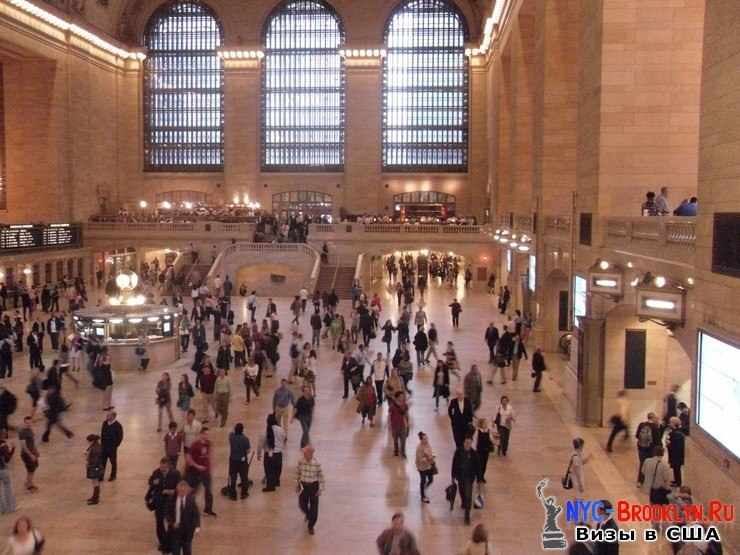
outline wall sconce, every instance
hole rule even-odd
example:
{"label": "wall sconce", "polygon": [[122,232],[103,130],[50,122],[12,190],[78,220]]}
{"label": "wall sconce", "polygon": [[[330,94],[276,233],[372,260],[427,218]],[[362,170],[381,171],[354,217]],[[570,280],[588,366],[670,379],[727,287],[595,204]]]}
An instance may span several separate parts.
{"label": "wall sconce", "polygon": [[608,296],[617,302],[623,295],[623,272],[621,267],[612,264],[605,260],[599,260],[589,269],[588,292],[594,294],[600,294]]}

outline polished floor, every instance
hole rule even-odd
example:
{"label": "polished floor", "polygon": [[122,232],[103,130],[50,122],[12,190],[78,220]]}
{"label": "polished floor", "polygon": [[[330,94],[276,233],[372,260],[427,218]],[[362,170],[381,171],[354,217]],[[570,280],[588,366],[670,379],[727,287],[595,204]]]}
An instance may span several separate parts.
{"label": "polished floor", "polygon": [[[393,457],[384,412],[376,428],[361,427],[355,401],[342,401],[338,354],[321,346],[317,405],[311,437],[327,478],[327,490],[321,498],[316,535],[308,536],[292,482],[298,454],[299,424],[291,427],[281,489],[277,493],[263,494],[257,486],[247,500],[233,502],[215,493],[217,518],[204,518],[194,553],[231,553],[374,554],[374,540],[396,510],[405,512],[407,525],[416,535],[423,554],[450,554],[459,553],[470,533],[459,508],[450,513],[443,489],[448,484],[453,444],[446,410],[433,411],[430,370],[417,371],[412,386],[412,428],[408,446],[409,460]],[[119,455],[119,480],[103,484],[101,505],[90,507],[84,503],[91,490],[84,469],[85,434],[99,431],[103,416],[99,395],[85,374],[79,390],[67,384],[64,395],[74,404],[66,420],[77,436],[69,441],[55,431],[50,444],[41,444],[41,465],[36,478],[41,491],[30,495],[21,488],[25,472],[17,455],[11,464],[19,510],[15,515],[0,515],[0,529],[9,531],[17,514],[29,514],[48,539],[47,554],[135,554],[156,553],[153,515],[143,506],[147,480],[162,454],[161,434],[156,433],[155,384],[163,367],[142,374],[118,372],[113,400],[126,433]],[[559,482],[569,456],[569,443],[577,434],[587,439],[587,451],[594,455],[586,471],[587,497],[637,498],[634,481],[634,443],[620,444],[611,458],[603,450],[607,431],[580,429],[574,423],[572,409],[561,395],[555,378],[562,363],[551,353],[542,394],[532,394],[528,363],[523,364],[519,381],[485,386],[484,401],[478,416],[493,417],[502,392],[510,396],[517,415],[508,458],[492,457],[488,465],[485,508],[473,512],[473,524],[483,522],[489,527],[495,554],[518,555],[539,552],[544,513],[535,495],[535,485],[544,476],[551,478],[550,493],[566,499]],[[486,370],[487,353],[483,344],[483,331],[488,321],[504,322],[495,309],[495,300],[481,291],[464,292],[434,285],[427,296],[427,313],[440,331],[440,341],[454,340],[464,368],[475,362]],[[226,481],[228,449],[226,434],[237,421],[245,422],[247,434],[254,443],[258,440],[278,377],[266,380],[260,400],[245,407],[241,378],[232,372],[234,395],[227,429],[217,429],[210,435],[215,445],[214,491]],[[413,461],[417,431],[427,431],[437,457],[440,472],[430,490],[431,504],[419,503],[418,476]],[[16,358],[16,375],[5,383],[18,395],[20,403],[14,422],[28,411],[29,401],[25,391],[28,361]],[[460,330],[451,330],[448,305],[454,296],[459,296],[464,307]],[[651,546],[623,544],[621,553],[668,553],[666,545]],[[383,318],[396,317],[396,302],[382,285]],[[190,367],[192,353],[167,369],[175,380]],[[288,341],[282,341],[279,377],[287,372]],[[289,321],[288,299],[279,299],[278,307],[284,329]],[[246,317],[242,298],[237,299],[237,322]],[[262,476],[261,464],[253,466],[250,476],[258,481]],[[350,304],[344,300],[339,307],[347,314]],[[34,425],[38,436],[43,430],[43,421]],[[308,332],[308,317],[304,317],[300,326]],[[379,339],[370,348],[382,348]]]}

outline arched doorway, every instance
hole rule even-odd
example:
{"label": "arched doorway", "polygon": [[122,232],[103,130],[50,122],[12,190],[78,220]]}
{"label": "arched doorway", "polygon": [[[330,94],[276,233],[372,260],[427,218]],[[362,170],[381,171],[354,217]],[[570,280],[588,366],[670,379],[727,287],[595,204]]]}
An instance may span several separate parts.
{"label": "arched doorway", "polygon": [[296,216],[300,214],[311,217],[312,221],[319,221],[329,223],[332,221],[333,203],[332,195],[313,191],[286,191],[288,192],[277,193],[273,195],[273,213],[283,220],[287,219],[292,216]]}
{"label": "arched doorway", "polygon": [[434,219],[439,218],[443,219],[455,216],[456,206],[456,196],[434,191],[413,191],[394,195],[393,199],[394,209],[394,217],[401,220],[417,220],[423,218],[427,218]]}

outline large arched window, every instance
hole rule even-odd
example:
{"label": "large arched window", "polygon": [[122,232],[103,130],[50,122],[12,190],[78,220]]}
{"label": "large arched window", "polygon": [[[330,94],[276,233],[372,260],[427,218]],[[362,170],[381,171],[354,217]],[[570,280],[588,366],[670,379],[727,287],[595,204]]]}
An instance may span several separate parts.
{"label": "large arched window", "polygon": [[222,44],[222,27],[213,11],[201,2],[183,0],[168,3],[160,7],[152,16],[147,25],[145,41],[148,50],[144,74],[144,148],[145,169],[149,171],[223,171],[224,120],[223,115],[223,67],[216,51]]}
{"label": "large arched window", "polygon": [[449,0],[408,0],[399,7],[390,19],[385,34],[386,54],[383,67],[383,170],[388,171],[422,171],[467,172],[468,128],[468,61],[465,51],[467,28],[463,16]]}
{"label": "large arched window", "polygon": [[284,0],[273,12],[267,21],[264,33],[265,55],[264,59],[262,101],[262,171],[342,171],[344,164],[345,82],[344,64],[338,52],[345,39],[341,21],[332,8],[322,0]]}

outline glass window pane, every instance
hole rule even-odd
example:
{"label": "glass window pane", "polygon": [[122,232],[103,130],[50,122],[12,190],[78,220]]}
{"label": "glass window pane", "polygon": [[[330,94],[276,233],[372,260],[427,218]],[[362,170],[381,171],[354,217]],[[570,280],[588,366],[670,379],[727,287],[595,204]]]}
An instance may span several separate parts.
{"label": "glass window pane", "polygon": [[408,0],[395,12],[386,30],[386,55],[383,65],[383,166],[386,171],[430,171],[467,172],[468,126],[468,59],[465,53],[466,28],[462,16],[448,0]]}
{"label": "glass window pane", "polygon": [[284,4],[268,20],[265,32],[265,55],[263,69],[262,108],[262,169],[266,171],[289,170],[342,171],[344,162],[345,81],[344,64],[338,52],[344,41],[344,33],[338,15],[323,0],[293,0]]}
{"label": "glass window pane", "polygon": [[221,171],[223,167],[223,63],[215,50],[222,45],[222,28],[212,10],[202,3],[188,0],[165,4],[154,13],[147,26],[145,41],[148,51],[144,69],[145,169],[151,171]]}

